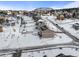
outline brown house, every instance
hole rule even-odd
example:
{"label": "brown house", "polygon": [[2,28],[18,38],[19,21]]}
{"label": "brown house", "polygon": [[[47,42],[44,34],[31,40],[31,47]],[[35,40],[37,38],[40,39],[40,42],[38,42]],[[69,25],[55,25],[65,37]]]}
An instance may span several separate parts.
{"label": "brown house", "polygon": [[39,36],[40,34],[42,38],[51,38],[55,36],[55,33],[52,31],[48,29],[47,29],[43,31],[41,31],[39,32]]}
{"label": "brown house", "polygon": [[57,18],[59,20],[64,20],[64,15],[58,15]]}

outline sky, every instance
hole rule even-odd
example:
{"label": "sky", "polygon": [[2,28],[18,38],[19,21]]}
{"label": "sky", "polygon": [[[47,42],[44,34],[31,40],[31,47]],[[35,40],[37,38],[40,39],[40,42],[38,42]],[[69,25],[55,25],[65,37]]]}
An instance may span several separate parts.
{"label": "sky", "polygon": [[75,7],[79,7],[79,2],[77,1],[0,1],[0,9],[3,10],[11,10],[9,9],[14,10],[30,10],[28,11],[35,9],[36,8],[45,7],[49,7],[54,9],[67,8]]}

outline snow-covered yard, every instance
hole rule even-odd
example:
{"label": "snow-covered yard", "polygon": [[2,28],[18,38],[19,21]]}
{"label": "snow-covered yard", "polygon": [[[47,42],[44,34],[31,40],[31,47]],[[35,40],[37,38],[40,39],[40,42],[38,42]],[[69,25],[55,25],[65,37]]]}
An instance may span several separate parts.
{"label": "snow-covered yard", "polygon": [[[70,33],[76,37],[79,38],[79,30],[75,30],[72,26],[74,25],[72,24],[79,23],[79,19],[66,19],[62,21],[61,20],[59,21],[60,20],[55,20],[55,17],[51,16],[49,17],[48,18],[48,19],[59,25],[61,27],[62,27]],[[45,16],[44,15],[44,17],[45,17]]]}
{"label": "snow-covered yard", "polygon": [[56,17],[52,16],[42,16],[42,18],[46,19],[47,17],[47,19],[52,21],[57,24],[61,27],[62,27],[70,33],[76,37],[79,38],[79,30],[75,30],[72,26],[74,25],[72,24],[79,23],[79,19],[66,19],[62,21],[63,20],[56,20]]}
{"label": "snow-covered yard", "polygon": [[[18,25],[17,23],[16,26],[10,27],[12,26],[6,27],[4,27],[4,32],[0,33],[0,43],[1,41],[0,45],[0,49],[7,49],[14,48],[12,49],[17,48],[32,47],[38,46],[49,45],[60,44],[71,43],[73,40],[69,37],[63,33],[55,33],[55,36],[51,38],[39,38],[38,34],[37,36],[38,30],[34,28],[36,27],[34,20],[33,22],[32,18],[26,16],[22,16],[27,23],[26,26],[25,30],[26,28],[26,34],[21,34],[21,33],[23,29],[23,27],[20,27],[20,22],[21,24],[20,20]],[[54,57],[61,53],[63,53],[65,55],[79,56],[79,48],[76,52],[75,48],[70,48],[68,45],[67,48],[58,49],[60,48],[52,49],[45,50],[30,52],[24,51],[24,53],[22,53],[21,57],[43,57],[45,55],[48,57]],[[64,20],[62,23],[61,23],[57,21],[57,23],[54,19],[56,18],[54,17],[49,16],[50,17],[48,17],[50,21],[52,17],[53,20],[52,21],[56,22],[59,26],[63,27],[70,32],[75,33],[76,36],[76,33],[72,27],[71,27],[73,23],[76,23],[74,21],[70,21],[70,22],[67,20],[66,24]],[[47,20],[45,19],[47,16],[44,16],[43,18],[45,22],[45,23],[48,27],[50,30],[62,32],[57,28],[51,23]],[[5,53],[7,54],[0,57],[11,57],[12,55],[13,54],[9,54]],[[17,30],[14,32],[13,29]],[[77,21],[78,23],[78,20]]]}
{"label": "snow-covered yard", "polygon": [[79,20],[78,22],[74,22],[66,24],[60,25],[62,27],[70,33],[76,37],[79,38],[79,30],[75,30],[72,26],[73,24],[78,23],[79,23]]}
{"label": "snow-covered yard", "polygon": [[[25,28],[28,33],[24,34],[22,34],[18,31],[22,29],[22,27],[21,29],[19,25],[14,26],[16,27],[13,27],[9,26],[11,27],[6,27],[4,32],[2,33],[0,33],[0,43],[1,41],[0,45],[0,49],[4,49],[15,48],[30,47],[36,46],[40,46],[54,44],[60,44],[72,42],[72,39],[70,38],[66,35],[62,33],[56,33],[55,37],[49,38],[41,38],[41,40],[37,34],[38,30],[35,29],[35,23],[32,19],[32,18],[25,16],[22,17],[27,21],[26,28]],[[15,28],[16,32],[13,31],[13,28]],[[51,23],[50,27],[52,25]],[[53,27],[55,27],[54,25]],[[33,25],[33,26],[32,27],[32,25]]]}

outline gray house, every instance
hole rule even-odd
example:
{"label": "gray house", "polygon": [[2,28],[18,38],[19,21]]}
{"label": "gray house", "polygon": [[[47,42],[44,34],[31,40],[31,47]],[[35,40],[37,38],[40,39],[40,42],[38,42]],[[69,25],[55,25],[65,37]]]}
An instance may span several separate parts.
{"label": "gray house", "polygon": [[79,30],[79,23],[75,23],[74,25],[73,23],[73,27],[75,30]]}

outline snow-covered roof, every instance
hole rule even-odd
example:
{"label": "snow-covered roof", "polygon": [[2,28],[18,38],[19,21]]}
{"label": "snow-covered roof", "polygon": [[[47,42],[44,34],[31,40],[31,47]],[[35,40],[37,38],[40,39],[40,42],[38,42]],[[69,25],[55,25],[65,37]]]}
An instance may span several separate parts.
{"label": "snow-covered roof", "polygon": [[8,20],[17,20],[13,17],[9,17]]}

